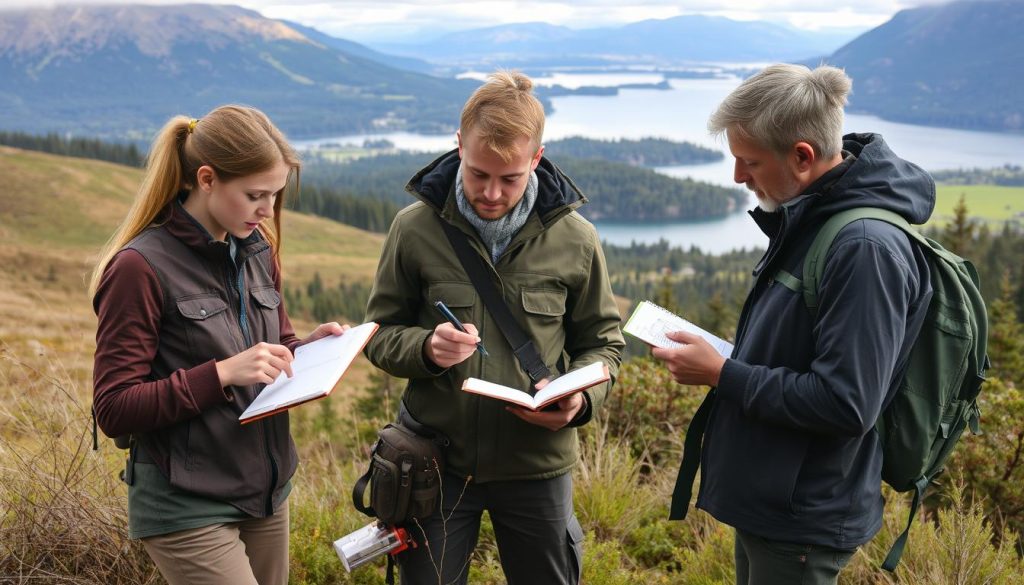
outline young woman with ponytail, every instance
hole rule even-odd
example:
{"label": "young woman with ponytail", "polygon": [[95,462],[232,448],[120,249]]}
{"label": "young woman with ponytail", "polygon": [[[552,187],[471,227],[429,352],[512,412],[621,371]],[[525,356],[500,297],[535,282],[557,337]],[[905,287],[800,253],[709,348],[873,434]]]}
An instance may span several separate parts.
{"label": "young woman with ponytail", "polygon": [[348,329],[336,323],[321,324],[305,340],[296,337],[282,303],[279,255],[282,205],[287,187],[298,183],[300,162],[292,148],[264,114],[248,107],[222,106],[198,120],[178,116],[167,122],[152,145],[142,186],[129,213],[101,253],[89,286],[98,320],[94,373],[94,414],[99,427],[110,437],[131,437],[127,470],[129,536],[140,540],[170,585],[233,584],[285,585],[288,577],[288,496],[297,461],[286,412],[242,426],[237,418],[263,387],[284,370],[289,376],[293,350],[301,344]]}

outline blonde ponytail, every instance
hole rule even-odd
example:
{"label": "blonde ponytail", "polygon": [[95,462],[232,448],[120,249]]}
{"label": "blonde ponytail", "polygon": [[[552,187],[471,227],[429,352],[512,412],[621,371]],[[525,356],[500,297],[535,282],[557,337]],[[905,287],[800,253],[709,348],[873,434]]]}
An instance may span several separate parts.
{"label": "blonde ponytail", "polygon": [[181,115],[172,118],[157,135],[148,155],[144,179],[133,204],[126,217],[101,251],[90,281],[89,294],[94,296],[107,265],[124,246],[155,221],[160,212],[171,203],[180,191],[193,188],[198,168],[209,165],[221,180],[227,181],[267,170],[282,162],[291,168],[288,182],[276,199],[272,224],[260,226],[260,231],[272,248],[275,262],[279,263],[281,232],[281,213],[289,186],[297,191],[301,164],[297,155],[284,136],[261,111],[233,104],[216,108],[198,121]]}
{"label": "blonde ponytail", "polygon": [[151,147],[147,158],[144,179],[135,199],[127,215],[115,232],[101,250],[98,261],[93,271],[89,286],[89,296],[94,296],[106,267],[117,253],[122,248],[154,221],[161,210],[170,203],[181,188],[183,172],[181,158],[181,148],[189,133],[190,118],[183,116],[176,116],[167,123],[158,134]]}

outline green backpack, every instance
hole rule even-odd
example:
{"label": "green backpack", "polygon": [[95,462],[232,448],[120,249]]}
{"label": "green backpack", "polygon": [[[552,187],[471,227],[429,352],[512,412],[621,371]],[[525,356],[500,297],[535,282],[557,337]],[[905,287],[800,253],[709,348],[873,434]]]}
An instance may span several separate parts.
{"label": "green backpack", "polygon": [[776,275],[777,281],[795,292],[801,293],[811,314],[818,314],[817,288],[823,274],[829,249],[837,234],[849,223],[862,219],[881,220],[900,228],[926,252],[934,293],[922,328],[910,351],[906,372],[890,404],[881,415],[876,426],[883,450],[882,479],[899,492],[915,491],[907,527],[894,543],[881,567],[893,572],[900,559],[913,521],[928,485],[944,468],[944,464],[965,429],[969,427],[974,434],[980,434],[977,398],[989,363],[987,355],[987,313],[979,288],[979,279],[974,266],[913,229],[904,218],[893,212],[874,208],[853,208],[836,214],[827,220],[812,243],[804,261],[802,281],[783,271]]}

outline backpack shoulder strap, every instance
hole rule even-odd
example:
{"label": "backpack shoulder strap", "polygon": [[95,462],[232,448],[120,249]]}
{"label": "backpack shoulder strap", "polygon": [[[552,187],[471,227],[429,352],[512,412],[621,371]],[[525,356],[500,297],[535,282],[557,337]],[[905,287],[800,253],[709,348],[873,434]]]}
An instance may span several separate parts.
{"label": "backpack shoulder strap", "polygon": [[693,487],[701,458],[703,440],[711,410],[713,406],[717,390],[712,388],[705,397],[688,426],[685,437],[683,455],[671,498],[669,520],[684,520],[687,515]]}
{"label": "backpack shoulder strap", "polygon": [[827,256],[832,244],[840,231],[852,222],[863,219],[875,219],[887,222],[903,230],[910,237],[926,246],[930,247],[925,238],[912,228],[905,218],[894,212],[877,208],[859,207],[842,211],[828,218],[813,240],[804,260],[802,281],[782,271],[776,275],[776,280],[793,290],[799,285],[806,305],[812,314],[816,315],[819,307],[818,290],[825,269]]}

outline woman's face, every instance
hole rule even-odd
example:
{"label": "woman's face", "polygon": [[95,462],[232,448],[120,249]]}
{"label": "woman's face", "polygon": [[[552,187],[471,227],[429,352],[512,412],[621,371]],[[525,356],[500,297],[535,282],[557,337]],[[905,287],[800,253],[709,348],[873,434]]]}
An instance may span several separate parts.
{"label": "woman's face", "polygon": [[[224,240],[228,233],[240,239],[246,239],[260,223],[274,217],[274,205],[278,194],[286,185],[291,169],[285,162],[281,161],[274,166],[264,171],[228,180],[221,180],[206,166],[198,171],[200,188],[207,193],[205,211],[206,221],[201,217],[197,217],[217,240]],[[204,169],[209,169],[209,176],[204,176]]]}

